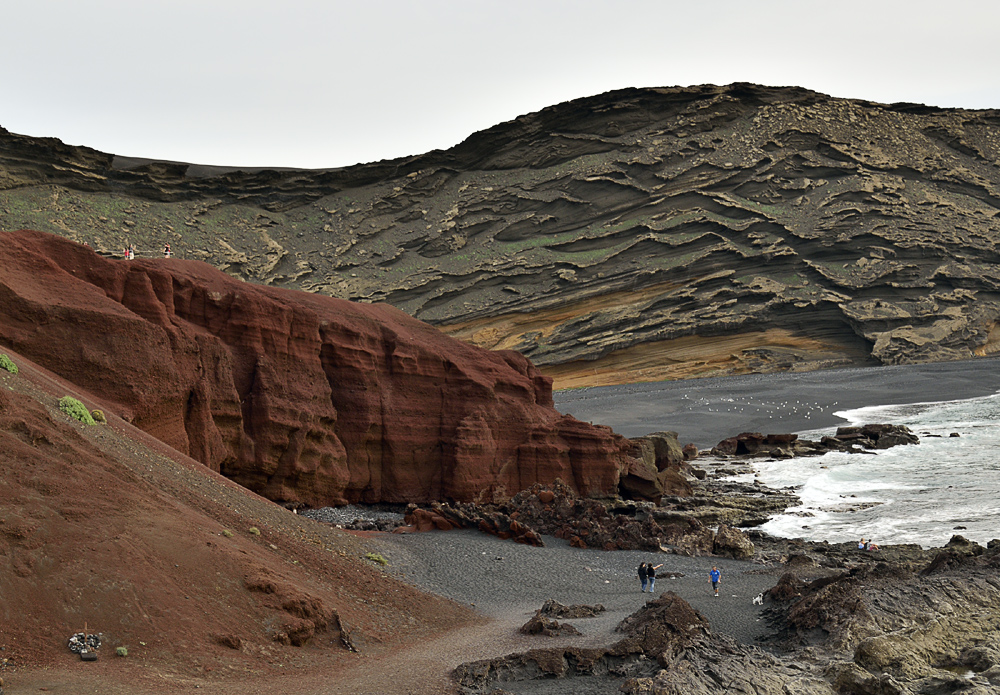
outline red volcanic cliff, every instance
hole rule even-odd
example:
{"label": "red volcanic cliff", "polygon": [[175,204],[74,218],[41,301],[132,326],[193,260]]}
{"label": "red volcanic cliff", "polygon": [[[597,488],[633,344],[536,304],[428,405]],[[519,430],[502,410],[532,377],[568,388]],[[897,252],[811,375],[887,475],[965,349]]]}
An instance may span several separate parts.
{"label": "red volcanic cliff", "polygon": [[451,338],[389,306],[356,304],[321,296],[241,283],[201,262],[178,260],[110,260],[60,237],[25,231],[3,233],[0,245],[0,342],[114,405],[117,413],[176,449],[271,499],[314,505],[386,501],[473,500],[514,493],[537,482],[549,484],[559,477],[584,496],[616,494],[621,473],[627,466],[629,442],[607,429],[580,422],[553,409],[550,381],[519,353],[484,351]]}

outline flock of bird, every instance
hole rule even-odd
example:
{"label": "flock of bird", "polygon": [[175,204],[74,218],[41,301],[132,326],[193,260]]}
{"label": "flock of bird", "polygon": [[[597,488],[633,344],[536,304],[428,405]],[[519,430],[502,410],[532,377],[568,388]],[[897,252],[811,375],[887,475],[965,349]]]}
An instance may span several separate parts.
{"label": "flock of bird", "polygon": [[814,415],[835,411],[839,402],[825,405],[815,402],[798,400],[776,401],[763,400],[750,396],[740,396],[711,399],[702,396],[694,399],[686,393],[681,396],[681,400],[691,401],[689,410],[703,410],[707,412],[736,414],[759,415],[767,414],[768,419],[781,419],[793,416],[799,416],[809,420]]}

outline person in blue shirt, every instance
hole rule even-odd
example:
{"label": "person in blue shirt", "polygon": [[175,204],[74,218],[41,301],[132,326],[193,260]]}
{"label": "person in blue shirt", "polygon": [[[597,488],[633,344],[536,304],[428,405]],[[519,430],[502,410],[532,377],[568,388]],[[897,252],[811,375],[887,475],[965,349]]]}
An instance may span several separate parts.
{"label": "person in blue shirt", "polygon": [[721,572],[716,568],[718,567],[713,566],[710,575],[715,597],[719,597],[719,589],[718,587],[721,580]]}

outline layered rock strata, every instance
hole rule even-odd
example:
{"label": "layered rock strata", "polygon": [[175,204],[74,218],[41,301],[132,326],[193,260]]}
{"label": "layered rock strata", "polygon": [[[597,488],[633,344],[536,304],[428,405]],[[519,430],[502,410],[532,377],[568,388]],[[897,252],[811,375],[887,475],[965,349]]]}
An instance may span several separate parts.
{"label": "layered rock strata", "polygon": [[238,281],[202,263],[178,260],[112,261],[65,239],[37,232],[3,233],[0,246],[0,342],[106,401],[121,416],[172,447],[270,499],[321,506],[351,502],[464,500],[501,498],[539,482],[562,481],[583,496],[615,496],[633,444],[605,428],[580,422],[552,408],[551,381],[515,352],[489,352],[457,341],[391,307],[359,305],[318,295],[258,286]]}
{"label": "layered rock strata", "polygon": [[222,168],[132,159],[0,131],[0,214],[5,228],[38,227],[111,251],[136,242],[142,254],[158,254],[167,242],[183,257],[203,259],[240,278],[355,300],[389,303],[480,346],[520,350],[554,378],[558,387],[865,363],[899,363],[961,359],[997,351],[1000,295],[995,249],[1000,229],[1000,113],[831,98],[805,89],[736,84],[724,87],[627,89],[559,104],[477,133],[448,151],[340,169],[309,171]]}

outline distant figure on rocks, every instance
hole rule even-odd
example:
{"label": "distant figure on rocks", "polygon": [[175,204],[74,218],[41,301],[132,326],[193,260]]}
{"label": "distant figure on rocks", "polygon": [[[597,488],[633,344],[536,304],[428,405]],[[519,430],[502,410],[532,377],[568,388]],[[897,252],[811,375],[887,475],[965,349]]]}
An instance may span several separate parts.
{"label": "distant figure on rocks", "polygon": [[866,550],[873,551],[878,551],[879,549],[878,545],[874,543],[870,538],[869,540],[866,544],[865,542]]}
{"label": "distant figure on rocks", "polygon": [[637,572],[641,583],[641,592],[645,592],[647,585],[647,566],[645,562],[644,562],[639,565]]}
{"label": "distant figure on rocks", "polygon": [[714,565],[710,573],[710,577],[715,597],[719,597],[719,584],[721,581],[721,572]]}
{"label": "distant figure on rocks", "polygon": [[661,564],[653,566],[652,564],[647,564],[647,575],[649,587],[649,592],[652,593],[654,592],[655,581],[656,577],[656,570],[663,566],[662,562]]}
{"label": "distant figure on rocks", "polygon": [[130,260],[134,260],[135,256],[135,246],[130,244],[128,248],[128,259]]}
{"label": "distant figure on rocks", "polygon": [[169,243],[167,243],[164,248],[164,258],[168,258],[168,259],[172,256],[172,252],[171,247]]}
{"label": "distant figure on rocks", "polygon": [[866,550],[867,548],[867,544],[864,538],[861,538],[858,544],[858,549],[861,550]]}

